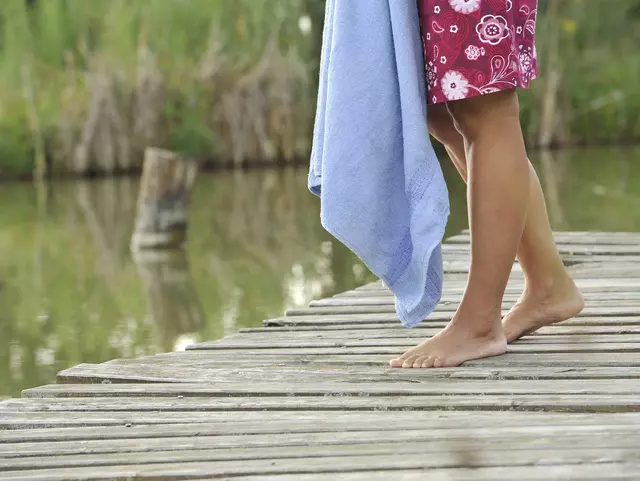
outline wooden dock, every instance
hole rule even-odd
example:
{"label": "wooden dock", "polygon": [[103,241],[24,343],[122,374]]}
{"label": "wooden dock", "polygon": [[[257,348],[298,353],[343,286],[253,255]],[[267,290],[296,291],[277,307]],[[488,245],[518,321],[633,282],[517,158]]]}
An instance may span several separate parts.
{"label": "wooden dock", "polygon": [[[59,373],[58,384],[26,390],[22,398],[0,402],[0,480],[165,480],[220,479],[243,481],[303,481],[622,480],[640,480],[640,234],[557,233],[557,242],[588,302],[580,317],[519,340],[502,357],[470,362],[459,368],[432,370],[388,369],[387,360],[443,327],[461,299],[468,267],[468,235],[456,236],[445,247],[446,286],[442,303],[430,318],[414,330],[403,329],[395,318],[392,295],[377,282],[312,304],[309,308],[293,310],[284,317],[265,321],[263,328],[246,330],[218,341],[199,344],[183,352],[76,367]],[[505,299],[505,310],[516,301],[523,285],[521,270],[516,263]]]}

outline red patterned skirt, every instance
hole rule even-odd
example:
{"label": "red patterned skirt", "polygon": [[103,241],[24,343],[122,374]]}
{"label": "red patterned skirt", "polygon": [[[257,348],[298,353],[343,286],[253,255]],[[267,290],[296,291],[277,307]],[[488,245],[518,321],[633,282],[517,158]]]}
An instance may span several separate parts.
{"label": "red patterned skirt", "polygon": [[418,0],[421,26],[425,50],[426,73],[428,88],[428,103],[433,104],[462,99],[503,90],[528,86],[537,74],[536,52],[534,43],[538,0]]}

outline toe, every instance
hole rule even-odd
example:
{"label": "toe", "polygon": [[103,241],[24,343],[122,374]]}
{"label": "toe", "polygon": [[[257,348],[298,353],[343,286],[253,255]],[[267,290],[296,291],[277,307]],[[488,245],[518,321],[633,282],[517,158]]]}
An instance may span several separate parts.
{"label": "toe", "polygon": [[390,361],[390,366],[395,368],[399,368],[403,367],[403,365],[406,359],[412,356],[412,352],[408,351],[401,356],[397,358]]}
{"label": "toe", "polygon": [[413,355],[406,359],[402,365],[403,368],[412,368],[415,361],[418,357],[419,356]]}
{"label": "toe", "polygon": [[427,358],[427,356],[420,356],[415,360],[413,364],[413,368],[421,368],[423,363]]}
{"label": "toe", "polygon": [[428,357],[423,363],[422,368],[432,368],[434,363],[435,358],[431,357]]}
{"label": "toe", "polygon": [[436,357],[433,362],[433,367],[436,368],[440,368],[445,367],[445,360],[441,357]]}
{"label": "toe", "polygon": [[399,358],[397,358],[389,361],[389,363],[390,367],[394,368],[398,368],[402,367],[402,365],[403,361]]}

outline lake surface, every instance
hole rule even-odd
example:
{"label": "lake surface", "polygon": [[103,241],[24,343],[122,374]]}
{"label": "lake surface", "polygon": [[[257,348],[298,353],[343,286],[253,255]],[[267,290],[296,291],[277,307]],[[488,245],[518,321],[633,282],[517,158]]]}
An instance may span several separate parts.
{"label": "lake surface", "polygon": [[[373,278],[361,263],[319,226],[319,202],[306,191],[306,170],[203,173],[198,180],[193,198],[187,253],[164,259],[132,259],[129,249],[137,196],[137,179],[55,182],[39,193],[28,183],[0,185],[0,397],[18,395],[22,389],[55,381],[55,372],[78,363],[97,363],[112,359],[183,349],[188,343],[219,338],[242,327],[260,326],[262,319],[281,315],[286,308],[306,305],[310,300],[355,287]],[[640,231],[640,149],[606,149],[533,155],[544,188],[553,225],[558,230]],[[447,234],[454,234],[467,227],[464,186],[451,167],[444,163],[453,207]]]}

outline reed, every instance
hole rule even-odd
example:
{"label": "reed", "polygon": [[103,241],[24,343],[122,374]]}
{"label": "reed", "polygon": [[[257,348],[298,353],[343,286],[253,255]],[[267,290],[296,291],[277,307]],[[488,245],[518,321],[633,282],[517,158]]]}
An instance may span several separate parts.
{"label": "reed", "polygon": [[[3,0],[0,4],[0,178],[19,175],[106,175],[139,170],[144,147],[156,146],[203,158],[208,166],[244,166],[250,163],[276,164],[306,158],[309,154],[324,0],[34,0]],[[537,43],[543,73],[532,89],[522,94],[523,116],[528,144],[548,146],[574,144],[629,142],[640,139],[640,86],[633,80],[640,77],[640,57],[636,53],[640,38],[640,0],[619,0],[614,8],[607,2],[580,0],[541,0]],[[543,115],[545,103],[554,106]],[[550,71],[557,78],[549,82]]]}
{"label": "reed", "polygon": [[208,159],[212,163],[232,162],[239,166],[252,161],[289,161],[309,150],[307,133],[312,120],[312,92],[309,72],[313,59],[312,38],[298,28],[304,5],[301,0],[238,0],[230,3],[224,0],[135,0],[35,0],[4,0],[0,4],[0,175],[43,168],[34,164],[36,149],[46,151],[46,168],[49,173],[108,174],[139,169],[142,149],[152,144]]}

